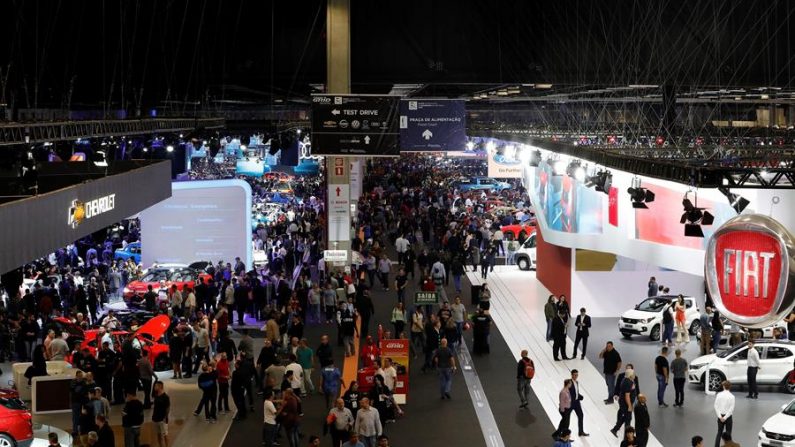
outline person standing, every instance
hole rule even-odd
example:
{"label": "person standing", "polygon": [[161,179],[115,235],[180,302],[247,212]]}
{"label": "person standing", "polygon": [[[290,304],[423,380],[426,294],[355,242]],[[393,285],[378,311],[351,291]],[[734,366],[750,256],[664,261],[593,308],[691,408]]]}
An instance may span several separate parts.
{"label": "person standing", "polygon": [[668,350],[667,346],[663,346],[660,355],[657,356],[655,360],[655,373],[658,387],[657,392],[657,398],[659,407],[664,408],[668,407],[664,400],[665,393],[669,380],[669,373],[670,369],[668,359],[667,361]]}
{"label": "person standing", "polygon": [[517,365],[517,390],[520,400],[520,404],[519,408],[527,409],[528,405],[528,400],[532,377],[534,377],[535,369],[533,361],[529,359],[527,350],[521,350],[521,357]]}
{"label": "person standing", "polygon": [[717,393],[714,404],[715,412],[717,416],[718,429],[715,441],[715,447],[719,447],[720,445],[721,438],[724,432],[731,435],[733,422],[732,418],[735,405],[735,398],[731,391],[731,382],[727,381],[723,381],[721,385],[722,387],[722,391]]}
{"label": "person standing", "polygon": [[411,343],[410,347],[413,352],[413,358],[416,359],[418,351],[422,351],[425,345],[424,335],[425,333],[425,321],[423,312],[421,306],[418,305],[414,307],[414,311],[411,316],[411,327],[410,331],[411,339]]}
{"label": "person standing", "polygon": [[653,297],[657,295],[658,285],[656,281],[656,278],[652,276],[649,281],[648,284],[647,288],[648,292],[647,293],[648,297]]}
{"label": "person standing", "polygon": [[747,368],[747,373],[748,393],[747,398],[756,399],[758,398],[757,380],[757,374],[760,368],[760,358],[758,350],[755,348],[755,344],[752,338],[748,343]]}
{"label": "person standing", "polygon": [[552,433],[552,437],[557,440],[560,434],[565,430],[569,430],[570,420],[570,416],[572,409],[572,403],[570,389],[572,386],[572,379],[565,379],[563,388],[559,394],[559,405],[558,410],[561,415],[561,419],[557,427],[556,431]]}
{"label": "person standing", "polygon": [[711,321],[712,335],[712,349],[714,353],[717,353],[723,329],[723,322],[721,321],[720,314],[715,310],[713,310]]}
{"label": "person standing", "polygon": [[395,247],[398,254],[398,262],[401,266],[403,264],[404,258],[406,251],[410,248],[410,243],[402,233],[395,241]]}
{"label": "person standing", "polygon": [[702,356],[710,353],[712,345],[712,331],[711,322],[712,308],[706,305],[705,312],[699,316],[699,329],[701,334],[700,343],[700,353]]}
{"label": "person standing", "polygon": [[553,352],[553,357],[555,361],[560,361],[562,356],[562,360],[568,360],[565,347],[566,341],[566,329],[567,325],[564,316],[563,312],[558,312],[552,322]]}
{"label": "person standing", "polygon": [[154,384],[153,392],[154,398],[153,397],[154,405],[152,416],[152,421],[155,426],[158,439],[158,447],[167,447],[168,443],[168,425],[170,409],[170,397],[164,392],[164,383],[159,381]]}
{"label": "person standing", "polygon": [[450,393],[453,375],[456,369],[455,355],[448,346],[448,342],[446,338],[442,338],[440,342],[440,346],[436,351],[433,358],[434,364],[438,370],[440,386],[441,399],[451,399]]}
{"label": "person standing", "polygon": [[635,392],[635,376],[634,369],[625,369],[624,377],[620,385],[618,396],[619,409],[617,415],[617,420],[615,425],[610,431],[614,436],[618,437],[617,433],[623,424],[625,429],[630,426],[634,407],[633,403]]}
{"label": "person standing", "polygon": [[391,322],[394,328],[394,338],[399,338],[402,336],[400,334],[404,331],[406,320],[406,313],[402,299],[395,304],[397,305],[392,309],[391,318]]}
{"label": "person standing", "polygon": [[308,340],[304,337],[300,342],[299,347],[296,351],[296,356],[299,364],[302,368],[303,376],[303,388],[305,392],[311,394],[315,393],[315,387],[311,378],[314,368],[314,352],[308,345]]}
{"label": "person standing", "polygon": [[360,437],[363,444],[367,447],[376,447],[376,438],[382,434],[383,430],[378,410],[372,407],[369,398],[365,397],[361,399],[361,407],[356,416],[355,423],[355,431]]}
{"label": "person standing", "polygon": [[405,295],[406,289],[408,282],[408,277],[406,273],[404,268],[401,267],[398,273],[395,278],[395,289],[397,293],[397,298],[398,302],[405,303]]}
{"label": "person standing", "polygon": [[325,396],[326,408],[330,407],[332,401],[338,397],[341,386],[341,372],[334,364],[333,359],[330,359],[330,363],[321,369],[320,382],[319,387]]}
{"label": "person standing", "polygon": [[603,371],[608,391],[608,398],[604,400],[604,404],[612,404],[615,392],[616,376],[616,372],[620,369],[622,361],[620,354],[615,350],[612,341],[607,341],[605,348],[599,353],[599,358],[603,360]]}
{"label": "person standing", "polygon": [[544,307],[544,312],[547,325],[546,336],[547,343],[552,340],[552,334],[551,330],[552,326],[552,321],[555,317],[557,308],[556,303],[556,299],[555,295],[549,295],[548,300]]}
{"label": "person standing", "polygon": [[144,421],[144,411],[143,404],[138,399],[135,391],[130,390],[127,393],[126,401],[122,411],[122,425],[124,429],[124,443],[125,447],[140,447],[140,433],[141,427]]}
{"label": "person standing", "polygon": [[686,344],[690,342],[690,336],[688,328],[686,326],[686,319],[685,314],[686,304],[683,295],[680,294],[676,303],[674,306],[674,310],[677,336],[676,334],[676,341],[677,345],[682,343]]}
{"label": "person standing", "polygon": [[461,296],[455,296],[454,303],[450,306],[450,310],[452,315],[452,319],[455,324],[456,328],[456,338],[454,341],[454,346],[459,346],[462,340],[463,332],[464,325],[467,318],[467,313],[465,305],[461,301]]}
{"label": "person standing", "polygon": [[262,440],[263,447],[274,447],[274,441],[277,431],[277,426],[276,419],[277,411],[273,401],[273,391],[269,389],[264,392],[263,399],[264,397],[263,412],[264,410],[263,419]]}
{"label": "person standing", "polygon": [[572,411],[578,416],[578,437],[586,437],[590,435],[584,431],[584,415],[582,409],[581,401],[583,400],[583,396],[581,395],[578,380],[578,376],[579,374],[577,369],[573,369],[571,372],[571,377],[572,385],[570,389],[571,399],[571,405]]}
{"label": "person standing", "polygon": [[331,434],[333,447],[340,447],[342,443],[348,440],[350,431],[353,427],[355,420],[350,409],[346,408],[344,400],[342,398],[338,398],[335,402],[335,406],[329,410],[329,411],[326,421],[329,426],[329,430]]}
{"label": "person standing", "polygon": [[684,400],[684,389],[688,372],[688,362],[681,355],[682,353],[680,349],[675,350],[675,359],[671,362],[670,367],[673,377],[675,392],[675,400],[674,407],[682,407]]}
{"label": "person standing", "polygon": [[650,418],[646,404],[646,396],[643,394],[639,394],[637,400],[634,410],[635,424],[635,431],[637,447],[646,447],[649,438]]}
{"label": "person standing", "polygon": [[664,308],[663,313],[662,345],[667,346],[673,345],[674,316],[673,315],[673,306],[668,306]]}
{"label": "person standing", "polygon": [[151,400],[152,383],[156,377],[151,363],[149,358],[149,354],[148,350],[142,350],[142,357],[137,362],[141,386],[143,388],[144,396],[144,409],[150,409],[152,405]]}
{"label": "person standing", "polygon": [[576,333],[572,358],[577,358],[577,350],[580,342],[582,342],[582,348],[581,359],[585,358],[587,347],[587,343],[589,335],[589,329],[591,326],[591,317],[586,313],[586,309],[584,307],[580,309],[580,314],[576,317],[575,322]]}

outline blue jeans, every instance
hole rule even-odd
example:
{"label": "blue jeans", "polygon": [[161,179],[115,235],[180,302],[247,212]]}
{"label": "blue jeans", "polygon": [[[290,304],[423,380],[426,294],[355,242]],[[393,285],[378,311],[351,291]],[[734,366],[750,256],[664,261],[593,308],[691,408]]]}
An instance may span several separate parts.
{"label": "blue jeans", "polygon": [[461,292],[461,275],[453,275],[454,284],[456,292],[459,293]]}
{"label": "blue jeans", "polygon": [[124,427],[124,443],[125,447],[140,447],[140,435],[141,427]]}
{"label": "blue jeans", "polygon": [[664,331],[662,341],[663,343],[668,342],[668,343],[672,343],[672,339],[674,326],[673,322],[669,323],[665,323],[664,326]]}
{"label": "blue jeans", "polygon": [[658,404],[660,405],[664,404],[664,397],[667,386],[664,374],[656,374],[658,388],[657,393]]}
{"label": "blue jeans", "polygon": [[457,345],[461,343],[463,330],[463,322],[456,322],[456,330],[457,336],[455,341],[453,342]]}
{"label": "blue jeans", "polygon": [[613,399],[614,394],[615,390],[616,376],[615,374],[605,374],[605,380],[608,390],[608,398],[605,400],[608,400],[612,401]]}
{"label": "blue jeans", "polygon": [[449,394],[451,389],[452,381],[452,368],[440,368],[438,369],[440,388],[440,392],[442,395]]}
{"label": "blue jeans", "polygon": [[712,332],[712,347],[714,352],[717,354],[720,341],[721,335],[720,331],[714,330]]}
{"label": "blue jeans", "polygon": [[551,340],[551,319],[547,319],[546,322],[546,340],[549,341]]}
{"label": "blue jeans", "polygon": [[82,406],[78,403],[71,403],[72,423],[72,434],[78,434],[79,432],[78,427],[79,429],[79,421],[82,409]]}

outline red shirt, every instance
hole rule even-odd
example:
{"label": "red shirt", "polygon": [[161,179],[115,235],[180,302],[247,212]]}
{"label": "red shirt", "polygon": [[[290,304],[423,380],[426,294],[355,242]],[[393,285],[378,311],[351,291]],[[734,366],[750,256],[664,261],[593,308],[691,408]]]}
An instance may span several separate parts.
{"label": "red shirt", "polygon": [[216,368],[218,375],[218,383],[228,383],[230,375],[229,362],[227,359],[220,359],[217,363]]}

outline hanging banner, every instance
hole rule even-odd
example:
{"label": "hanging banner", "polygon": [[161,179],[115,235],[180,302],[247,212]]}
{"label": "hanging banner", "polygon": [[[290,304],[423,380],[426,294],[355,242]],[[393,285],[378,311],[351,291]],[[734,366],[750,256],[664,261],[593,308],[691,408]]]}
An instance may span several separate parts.
{"label": "hanging banner", "polygon": [[330,242],[350,241],[350,189],[349,185],[345,184],[328,184],[328,202],[329,206],[328,215],[329,237]]}
{"label": "hanging banner", "polygon": [[611,187],[608,192],[609,204],[609,224],[615,227],[618,227],[618,209],[619,205],[618,194],[618,189],[615,187]]}
{"label": "hanging banner", "polygon": [[398,98],[394,96],[364,95],[312,95],[312,124],[311,143],[313,155],[372,156],[398,156]]}
{"label": "hanging banner", "polygon": [[709,293],[718,311],[728,319],[742,326],[753,328],[762,328],[780,321],[790,313],[795,305],[795,241],[795,237],[781,224],[772,218],[764,215],[749,214],[736,216],[728,221],[713,234],[707,245],[705,263],[705,276]]}
{"label": "hanging banner", "polygon": [[410,340],[406,339],[386,339],[380,341],[381,356],[382,360],[388,358],[392,360],[393,365],[397,372],[397,376],[393,393],[393,397],[397,403],[401,405],[406,403],[409,383],[409,374],[408,376],[410,355],[409,352]]}
{"label": "hanging banner", "polygon": [[491,153],[487,153],[488,161],[488,176],[494,178],[514,178],[519,179],[523,177],[524,169],[524,165],[520,159],[515,146],[510,145],[497,149]]}
{"label": "hanging banner", "polygon": [[466,143],[466,106],[464,100],[436,99],[424,99],[420,100],[410,99],[400,101],[400,151],[460,151],[465,149]]}
{"label": "hanging banner", "polygon": [[351,202],[356,204],[360,198],[362,194],[363,177],[362,174],[362,159],[353,159],[350,161],[349,182],[351,187],[350,194]]}

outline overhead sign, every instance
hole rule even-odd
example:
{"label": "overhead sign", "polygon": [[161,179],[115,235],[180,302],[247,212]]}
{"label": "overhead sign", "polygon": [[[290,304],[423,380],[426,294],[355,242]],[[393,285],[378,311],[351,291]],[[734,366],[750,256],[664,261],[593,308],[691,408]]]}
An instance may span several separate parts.
{"label": "overhead sign", "polygon": [[465,101],[461,100],[435,99],[425,99],[419,100],[412,99],[400,101],[400,146],[402,151],[453,151],[464,150],[466,143],[466,110]]}
{"label": "overhead sign", "polygon": [[347,250],[324,250],[323,255],[324,261],[329,262],[347,262],[348,259]]}
{"label": "overhead sign", "polygon": [[68,214],[68,225],[75,230],[85,219],[89,219],[98,215],[111,211],[115,208],[115,200],[116,194],[110,194],[105,196],[84,202],[77,199],[72,200]]}
{"label": "overhead sign", "polygon": [[398,139],[397,118],[398,98],[394,96],[362,95],[313,95],[312,100],[312,150],[315,155],[380,156],[398,156]]}
{"label": "overhead sign", "polygon": [[765,215],[740,215],[728,221],[712,235],[706,247],[705,272],[708,290],[718,311],[732,321],[740,325],[753,328],[761,328],[777,322],[788,315],[795,305],[795,237],[780,223]]}
{"label": "overhead sign", "polygon": [[500,152],[496,151],[488,155],[488,176],[494,178],[522,178],[524,173],[524,165],[518,156],[515,149],[509,149],[503,148]]}
{"label": "overhead sign", "polygon": [[439,300],[439,296],[437,292],[419,291],[415,293],[415,304],[420,305],[427,305],[438,304]]}
{"label": "overhead sign", "polygon": [[346,184],[328,184],[328,198],[329,210],[328,214],[329,236],[329,241],[333,242],[350,241],[350,187]]}

